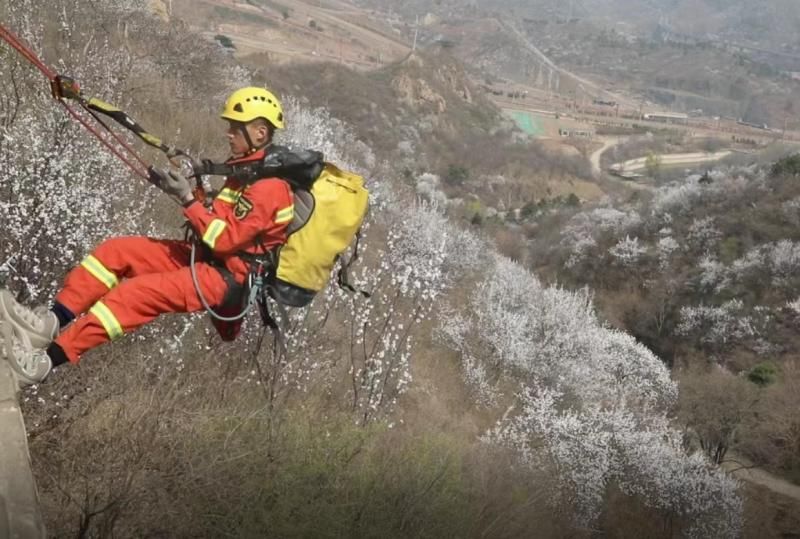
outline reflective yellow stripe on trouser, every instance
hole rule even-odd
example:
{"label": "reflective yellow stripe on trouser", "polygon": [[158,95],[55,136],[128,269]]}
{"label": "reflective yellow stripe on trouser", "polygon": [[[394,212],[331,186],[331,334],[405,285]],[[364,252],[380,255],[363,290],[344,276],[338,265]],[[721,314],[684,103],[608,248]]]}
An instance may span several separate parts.
{"label": "reflective yellow stripe on trouser", "polygon": [[92,314],[96,316],[106,331],[109,337],[113,341],[123,336],[123,330],[121,325],[116,317],[107,306],[100,301],[99,301],[88,311]]}
{"label": "reflective yellow stripe on trouser", "polygon": [[85,268],[88,272],[96,278],[108,288],[110,289],[119,284],[118,279],[115,274],[106,268],[97,258],[92,255],[88,255],[81,263],[81,266]]}
{"label": "reflective yellow stripe on trouser", "polygon": [[210,248],[214,248],[217,240],[224,230],[227,224],[225,221],[218,219],[213,219],[203,235],[202,241],[207,244]]}

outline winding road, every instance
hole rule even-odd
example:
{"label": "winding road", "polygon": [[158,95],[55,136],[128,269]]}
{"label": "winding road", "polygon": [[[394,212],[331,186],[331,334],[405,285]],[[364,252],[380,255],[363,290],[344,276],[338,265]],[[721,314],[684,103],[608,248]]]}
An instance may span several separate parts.
{"label": "winding road", "polygon": [[800,486],[794,484],[755,466],[745,458],[729,451],[727,456],[721,465],[722,468],[738,479],[742,481],[765,487],[772,492],[800,502]]}
{"label": "winding road", "polygon": [[[675,154],[662,154],[657,156],[659,160],[659,166],[664,167],[679,167],[683,166],[690,167],[705,164],[715,163],[733,154],[731,150],[725,150],[719,152],[709,153],[699,152]],[[627,173],[640,173],[647,170],[647,162],[648,158],[646,156],[611,165],[615,170],[622,174]]]}
{"label": "winding road", "polygon": [[603,153],[611,148],[626,141],[628,137],[611,137],[603,139],[603,146],[591,154],[590,159],[594,176],[599,178],[602,174],[601,159]]}

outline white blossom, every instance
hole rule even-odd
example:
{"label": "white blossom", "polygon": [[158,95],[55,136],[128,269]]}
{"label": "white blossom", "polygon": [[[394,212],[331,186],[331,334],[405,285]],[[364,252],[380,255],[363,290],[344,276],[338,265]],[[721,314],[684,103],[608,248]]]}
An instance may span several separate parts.
{"label": "white blossom", "polygon": [[677,335],[696,335],[701,342],[714,345],[724,345],[742,341],[758,335],[757,322],[753,316],[745,314],[745,307],[741,300],[735,299],[718,306],[690,306],[682,307],[680,311],[680,321],[676,329]]}
{"label": "white blossom", "polygon": [[767,255],[769,262],[772,275],[772,283],[778,287],[786,287],[791,285],[793,281],[797,279],[800,272],[800,243],[796,243],[789,240],[782,240],[768,246]]}
{"label": "white blossom", "polygon": [[699,261],[698,266],[701,271],[698,282],[701,289],[707,291],[711,290],[715,292],[719,292],[730,286],[730,277],[728,269],[720,262],[710,255],[706,254]]}
{"label": "white blossom", "polygon": [[798,298],[792,301],[787,303],[787,307],[796,313],[796,314],[800,315],[800,297],[798,297]]}
{"label": "white blossom", "polygon": [[667,271],[671,264],[673,254],[678,251],[680,246],[676,240],[669,235],[665,235],[659,239],[657,246],[657,250],[659,262],[659,268],[662,273]]}
{"label": "white blossom", "polygon": [[687,240],[690,246],[702,251],[709,251],[715,247],[722,235],[721,231],[715,226],[713,217],[707,217],[699,219],[694,219],[688,230],[687,236]]}
{"label": "white blossom", "polygon": [[644,256],[647,252],[647,248],[639,244],[638,237],[631,238],[627,236],[622,239],[608,251],[615,261],[623,267],[630,269],[636,267],[641,261]]}
{"label": "white blossom", "polygon": [[[572,503],[579,523],[588,524],[598,517],[609,481],[619,481],[630,493],[639,493],[652,505],[689,516],[693,526],[718,536],[736,535],[741,517],[741,500],[735,492],[735,482],[683,451],[678,442],[680,434],[671,428],[666,416],[677,396],[677,388],[661,361],[629,335],[602,327],[595,316],[589,291],[573,292],[542,286],[530,272],[503,257],[496,257],[493,269],[477,287],[471,298],[471,314],[446,315],[439,325],[439,338],[461,354],[471,373],[480,372],[478,383],[485,385],[495,379],[498,369],[525,381],[519,395],[520,412],[501,421],[483,437],[486,442],[514,447],[525,460],[538,469],[554,469],[561,486],[556,501]],[[661,457],[645,459],[642,453],[651,446]],[[474,369],[479,357],[485,368]],[[672,483],[663,480],[672,476]]]}

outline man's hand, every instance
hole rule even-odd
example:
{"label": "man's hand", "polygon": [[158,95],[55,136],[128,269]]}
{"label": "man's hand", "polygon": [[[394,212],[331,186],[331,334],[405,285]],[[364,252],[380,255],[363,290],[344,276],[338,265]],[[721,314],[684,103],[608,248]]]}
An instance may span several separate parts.
{"label": "man's hand", "polygon": [[191,186],[188,180],[182,174],[169,170],[159,169],[151,166],[148,170],[150,182],[163,191],[181,205],[186,205],[194,199]]}

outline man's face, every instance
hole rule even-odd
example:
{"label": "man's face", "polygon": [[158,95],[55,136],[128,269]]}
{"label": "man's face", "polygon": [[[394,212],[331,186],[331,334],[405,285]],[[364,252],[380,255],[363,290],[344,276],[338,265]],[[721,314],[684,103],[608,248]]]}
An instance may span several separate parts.
{"label": "man's face", "polygon": [[250,147],[246,138],[243,132],[243,128],[247,130],[251,141],[255,147],[259,147],[266,143],[268,135],[268,129],[262,122],[254,121],[244,125],[240,122],[228,121],[227,137],[229,142],[230,149],[232,156],[244,156],[250,151]]}
{"label": "man's face", "polygon": [[240,156],[245,154],[249,149],[247,142],[242,132],[242,124],[238,122],[228,121],[227,136],[231,153],[233,156]]}

